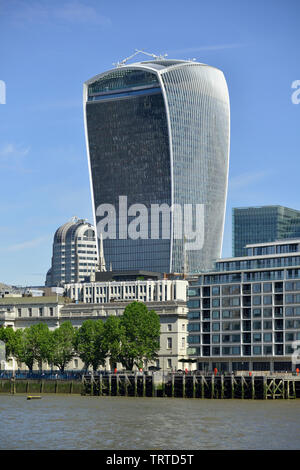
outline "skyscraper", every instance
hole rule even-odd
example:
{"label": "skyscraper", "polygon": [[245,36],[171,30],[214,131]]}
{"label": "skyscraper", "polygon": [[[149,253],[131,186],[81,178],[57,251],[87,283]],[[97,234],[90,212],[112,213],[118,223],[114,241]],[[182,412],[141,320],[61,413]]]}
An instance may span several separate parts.
{"label": "skyscraper", "polygon": [[57,229],[54,236],[53,245],[52,265],[47,274],[46,279],[46,286],[61,286],[66,283],[82,281],[98,268],[97,243],[95,230],[93,226],[85,220],[74,217],[71,221],[67,222]]}
{"label": "skyscraper", "polygon": [[[84,84],[84,109],[86,138],[95,222],[99,236],[100,226],[104,215],[115,216],[115,224],[110,232],[102,227],[103,237],[104,250],[106,262],[115,270],[142,269],[160,272],[194,272],[211,268],[213,261],[221,255],[227,187],[230,127],[228,90],[223,73],[214,67],[191,61],[157,59],[120,66],[92,78]],[[190,236],[186,232],[186,225],[192,221]],[[109,206],[115,207],[115,211],[110,211]]]}
{"label": "skyscraper", "polygon": [[288,238],[300,238],[300,211],[281,206],[272,206],[250,207],[238,208],[234,208],[232,221],[233,227],[233,256],[247,256],[247,251],[244,247],[248,244],[265,243]]}

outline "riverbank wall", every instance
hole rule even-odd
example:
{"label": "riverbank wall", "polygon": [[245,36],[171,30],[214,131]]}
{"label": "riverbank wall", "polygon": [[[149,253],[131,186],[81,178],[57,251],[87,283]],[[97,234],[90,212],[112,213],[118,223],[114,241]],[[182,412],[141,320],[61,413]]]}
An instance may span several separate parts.
{"label": "riverbank wall", "polygon": [[250,376],[216,375],[173,374],[169,375],[123,374],[96,375],[84,375],[81,380],[47,380],[39,379],[0,379],[0,393],[19,394],[46,394],[50,393],[65,394],[79,394],[85,396],[164,397],[175,398],[224,399],[295,399],[300,398],[300,377],[296,376]]}

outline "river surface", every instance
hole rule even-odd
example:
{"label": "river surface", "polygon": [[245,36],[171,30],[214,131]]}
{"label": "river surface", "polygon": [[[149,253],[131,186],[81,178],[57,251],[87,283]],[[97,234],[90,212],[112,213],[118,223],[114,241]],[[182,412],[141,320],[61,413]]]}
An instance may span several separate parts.
{"label": "river surface", "polygon": [[213,450],[234,449],[238,450],[251,449],[300,449],[300,400],[280,400],[270,401],[190,399],[170,398],[85,397],[77,395],[43,395],[41,400],[27,400],[25,395],[0,395],[0,449],[39,450],[75,450]]}

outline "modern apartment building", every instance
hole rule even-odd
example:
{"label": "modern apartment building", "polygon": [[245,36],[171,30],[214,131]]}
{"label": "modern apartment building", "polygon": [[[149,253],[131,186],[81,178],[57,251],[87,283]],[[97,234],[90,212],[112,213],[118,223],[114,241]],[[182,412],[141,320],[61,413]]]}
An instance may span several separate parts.
{"label": "modern apartment building", "polygon": [[[84,84],[84,110],[86,139],[94,213],[94,221],[98,234],[102,233],[106,263],[116,270],[141,269],[166,273],[197,272],[211,268],[212,264],[221,254],[227,187],[229,153],[230,115],[228,91],[223,73],[216,68],[192,61],[157,59],[123,65],[95,76]],[[196,223],[196,230],[192,229],[191,219]],[[191,248],[191,239],[199,237]]]}
{"label": "modern apartment building", "polygon": [[188,306],[189,310],[189,354],[196,359],[198,369],[206,370],[233,371],[243,370],[256,371],[288,371],[295,370],[295,354],[299,347],[296,342],[300,340],[300,239],[250,245],[246,246],[247,256],[218,260],[214,271],[205,273],[190,281]]}
{"label": "modern apartment building", "polygon": [[232,216],[233,238],[233,256],[241,256],[246,255],[246,245],[250,244],[270,242],[287,238],[300,238],[300,211],[281,206],[275,206],[248,207],[238,208],[234,208]]}
{"label": "modern apartment building", "polygon": [[[0,327],[25,328],[38,323],[45,323],[52,331],[66,321],[70,321],[75,328],[80,328],[84,320],[90,319],[95,320],[100,319],[104,321],[110,316],[121,316],[130,301],[115,301],[100,305],[93,303],[67,303],[67,299],[62,297],[25,297],[21,298],[0,298]],[[148,366],[154,365],[165,371],[182,369],[183,365],[180,359],[187,358],[187,339],[188,333],[187,326],[188,322],[186,301],[181,300],[170,300],[162,302],[158,301],[144,302],[148,310],[153,310],[159,315],[161,328],[160,341],[160,348],[157,361],[148,364]],[[68,365],[67,369],[82,369],[84,365],[76,356]],[[13,369],[19,367],[12,358],[4,366],[9,369]],[[106,368],[111,369],[107,359]],[[117,369],[122,370],[121,363]],[[50,366],[44,365],[45,369]],[[27,369],[23,364],[22,368]]]}
{"label": "modern apartment building", "polygon": [[93,226],[85,220],[74,217],[72,220],[64,224],[58,228],[54,236],[52,262],[51,267],[47,273],[45,286],[49,287],[54,286],[62,286],[66,283],[71,282],[78,282],[82,281],[98,268],[98,250],[95,230]]}

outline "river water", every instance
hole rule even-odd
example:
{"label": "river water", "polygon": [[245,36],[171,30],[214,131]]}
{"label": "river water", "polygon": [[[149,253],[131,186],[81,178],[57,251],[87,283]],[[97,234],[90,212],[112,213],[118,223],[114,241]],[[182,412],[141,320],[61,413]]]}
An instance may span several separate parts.
{"label": "river water", "polygon": [[253,401],[249,400],[222,400],[167,398],[86,397],[74,395],[43,395],[41,400],[27,400],[25,395],[0,395],[0,449],[43,450],[169,450],[266,449],[300,449],[300,400]]}

